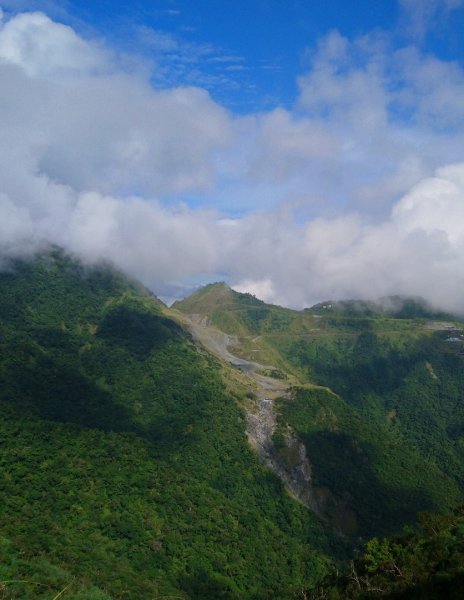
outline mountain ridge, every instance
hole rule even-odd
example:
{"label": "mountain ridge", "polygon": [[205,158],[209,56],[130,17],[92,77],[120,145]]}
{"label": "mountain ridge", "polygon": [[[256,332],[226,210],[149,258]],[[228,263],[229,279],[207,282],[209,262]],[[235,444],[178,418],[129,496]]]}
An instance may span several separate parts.
{"label": "mountain ridge", "polygon": [[172,308],[181,310],[185,312],[197,304],[203,307],[220,304],[226,299],[233,304],[263,306],[283,309],[298,313],[303,312],[316,312],[323,311],[338,312],[354,316],[372,316],[381,315],[399,318],[419,318],[449,320],[459,319],[461,315],[450,313],[434,307],[426,300],[420,296],[400,295],[383,296],[375,299],[364,300],[355,298],[342,300],[332,299],[319,302],[311,306],[300,309],[285,307],[267,302],[250,293],[237,291],[223,280],[204,285],[195,290],[182,299],[174,301]]}

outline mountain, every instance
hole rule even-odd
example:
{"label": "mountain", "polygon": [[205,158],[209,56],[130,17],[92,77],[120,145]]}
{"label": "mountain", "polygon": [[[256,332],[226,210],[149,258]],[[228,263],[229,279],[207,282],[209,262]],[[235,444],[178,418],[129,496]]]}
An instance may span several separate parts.
{"label": "mountain", "polygon": [[426,312],[425,305],[415,299],[390,299],[389,310],[375,311],[364,303],[341,303],[335,306],[320,305],[308,310],[296,311],[266,304],[249,295],[235,292],[223,284],[214,284],[204,288],[173,307],[192,318],[222,330],[230,337],[230,352],[245,360],[253,360],[267,366],[267,373],[287,380],[292,392],[274,401],[276,423],[272,435],[272,453],[293,469],[298,461],[294,448],[307,457],[306,468],[312,474],[307,479],[305,497],[320,516],[345,535],[366,537],[399,531],[403,525],[413,521],[418,510],[447,511],[462,502],[464,445],[463,362],[463,325],[457,321],[437,321],[447,315]]}
{"label": "mountain", "polygon": [[331,554],[343,545],[331,535],[324,523],[289,496],[280,480],[262,466],[246,440],[242,402],[246,391],[238,381],[225,387],[220,362],[194,345],[191,335],[154,296],[109,267],[88,268],[55,248],[28,262],[15,260],[0,276],[0,437],[2,441],[1,532],[0,542],[2,594],[4,598],[64,598],[84,600],[176,598],[294,598],[300,588],[311,586],[325,574]]}
{"label": "mountain", "polygon": [[231,336],[239,336],[240,344],[234,349],[242,358],[253,359],[264,363],[271,362],[284,371],[291,374],[296,370],[279,350],[279,340],[285,337],[289,339],[293,336],[301,336],[310,333],[318,324],[317,319],[313,317],[304,311],[296,311],[265,303],[250,294],[233,291],[226,283],[214,283],[198,290],[184,300],[175,302],[172,308],[194,319],[198,317],[206,318],[211,325]]}
{"label": "mountain", "polygon": [[[239,294],[223,283],[208,285],[169,309],[147,290],[109,266],[88,267],[54,247],[29,261],[11,261],[0,275],[0,430],[2,467],[0,541],[2,595],[6,598],[93,600],[147,599],[170,597],[185,599],[294,599],[317,594],[321,586],[343,598],[343,583],[326,584],[334,566],[342,570],[347,558],[372,536],[394,536],[421,511],[450,512],[462,503],[464,480],[463,324],[444,315],[413,312],[374,311],[369,307],[315,308],[297,311],[267,304],[249,294]],[[454,525],[442,530],[450,549],[459,544],[460,516]],[[416,557],[423,543],[416,537],[403,545]],[[430,568],[441,577],[440,565]],[[450,578],[460,576],[449,566]]]}

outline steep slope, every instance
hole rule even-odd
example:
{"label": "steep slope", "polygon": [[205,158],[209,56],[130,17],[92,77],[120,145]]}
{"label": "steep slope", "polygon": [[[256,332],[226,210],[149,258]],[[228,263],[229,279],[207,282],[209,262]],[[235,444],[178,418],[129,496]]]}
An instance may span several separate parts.
{"label": "steep slope", "polygon": [[294,598],[301,588],[311,587],[325,572],[330,545],[321,522],[287,495],[281,482],[262,466],[246,441],[244,412],[223,385],[218,361],[195,347],[189,334],[167,314],[156,298],[107,267],[88,269],[54,249],[30,262],[14,262],[0,276],[0,358],[1,520],[2,593],[4,598],[39,598],[64,597],[76,600],[174,597],[183,598]]}
{"label": "steep slope", "polygon": [[445,315],[429,313],[419,300],[391,299],[388,310],[376,310],[362,303],[323,304],[301,312],[268,305],[247,294],[238,294],[223,284],[213,284],[174,306],[198,322],[222,328],[229,337],[229,351],[242,358],[268,365],[268,372],[294,386],[291,397],[274,403],[274,419],[278,424],[273,436],[273,444],[290,471],[297,466],[301,455],[295,440],[302,442],[311,467],[307,491],[313,499],[313,507],[337,529],[347,534],[366,536],[397,531],[421,510],[443,511],[457,505],[463,497],[463,478],[462,474],[464,417],[462,355],[463,349],[462,326],[457,322],[436,321]]}
{"label": "steep slope", "polygon": [[[290,386],[286,378],[276,378],[277,371],[270,365],[265,365],[233,355],[229,348],[234,342],[233,338],[206,322],[206,317],[193,314],[187,324],[195,339],[220,359],[242,373],[240,381],[247,389],[246,395],[240,404],[245,408],[247,420],[246,432],[250,445],[256,452],[261,461],[279,477],[293,497],[306,507],[311,508],[320,516],[319,506],[311,485],[311,468],[306,456],[305,448],[296,437],[289,432],[283,437],[286,447],[291,448],[297,459],[289,466],[281,451],[273,441],[277,426],[275,406],[276,399],[290,396]],[[237,378],[237,373],[226,369],[223,377],[230,382]],[[227,289],[223,288],[227,295]]]}

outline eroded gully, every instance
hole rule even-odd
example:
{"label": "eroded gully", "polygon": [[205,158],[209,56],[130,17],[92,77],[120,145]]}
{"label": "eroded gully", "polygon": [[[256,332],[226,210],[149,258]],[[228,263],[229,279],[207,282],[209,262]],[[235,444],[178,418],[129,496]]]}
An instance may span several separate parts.
{"label": "eroded gully", "polygon": [[246,432],[249,443],[254,449],[262,462],[269,468],[283,481],[291,495],[301,503],[321,515],[319,495],[311,484],[311,466],[306,454],[306,448],[289,428],[285,431],[283,448],[277,451],[272,438],[276,428],[276,413],[274,400],[278,397],[289,397],[290,391],[287,383],[262,374],[273,369],[272,365],[264,365],[235,356],[228,348],[238,346],[238,340],[209,325],[206,317],[199,315],[189,315],[189,328],[194,338],[208,350],[229,364],[238,369],[254,382],[256,391],[255,397],[246,408],[247,425]]}

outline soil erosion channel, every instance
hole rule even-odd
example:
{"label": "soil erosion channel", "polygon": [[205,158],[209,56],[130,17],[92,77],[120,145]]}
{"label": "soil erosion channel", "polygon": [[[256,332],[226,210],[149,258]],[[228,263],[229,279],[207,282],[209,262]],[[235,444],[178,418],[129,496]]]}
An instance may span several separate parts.
{"label": "soil erosion channel", "polygon": [[[311,484],[311,467],[306,454],[306,448],[288,427],[285,436],[286,453],[277,450],[272,439],[276,426],[276,419],[274,401],[276,397],[289,396],[289,386],[286,382],[261,374],[265,372],[272,372],[273,366],[261,364],[238,357],[230,352],[229,347],[238,347],[238,339],[227,334],[208,324],[207,318],[201,315],[190,314],[188,326],[192,336],[207,349],[221,359],[241,371],[254,382],[256,391],[255,399],[246,407],[247,425],[246,433],[250,444],[255,450],[262,462],[279,476],[293,497],[303,504],[317,513],[321,512],[317,495]],[[288,460],[284,455],[293,457]]]}

